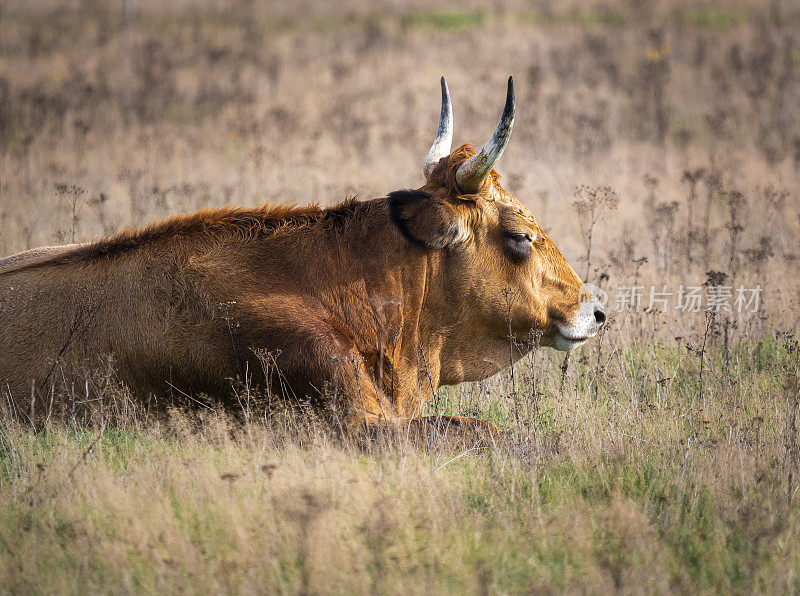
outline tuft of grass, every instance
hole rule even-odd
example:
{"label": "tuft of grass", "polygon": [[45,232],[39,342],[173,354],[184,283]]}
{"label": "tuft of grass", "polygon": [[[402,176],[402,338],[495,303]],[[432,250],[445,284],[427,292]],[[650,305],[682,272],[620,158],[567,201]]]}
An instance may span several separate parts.
{"label": "tuft of grass", "polygon": [[677,13],[677,18],[683,22],[694,26],[720,30],[740,25],[748,20],[745,14],[732,8],[717,6],[703,6],[684,10]]}
{"label": "tuft of grass", "polygon": [[602,6],[589,10],[579,11],[577,20],[583,25],[588,26],[594,26],[596,25],[608,27],[618,27],[627,24],[630,20],[624,13],[609,6]]}
{"label": "tuft of grass", "polygon": [[450,31],[455,31],[468,28],[474,28],[483,24],[485,19],[485,14],[477,11],[445,10],[421,10],[410,13],[402,18],[402,23],[408,27],[426,27]]}

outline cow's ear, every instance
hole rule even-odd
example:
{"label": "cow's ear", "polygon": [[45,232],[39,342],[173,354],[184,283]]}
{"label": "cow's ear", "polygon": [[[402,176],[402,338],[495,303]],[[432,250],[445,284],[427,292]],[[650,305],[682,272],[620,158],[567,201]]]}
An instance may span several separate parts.
{"label": "cow's ear", "polygon": [[392,221],[407,239],[416,245],[432,249],[438,249],[455,246],[467,239],[466,225],[453,206],[422,191],[414,190],[400,190],[388,195],[389,214]]}

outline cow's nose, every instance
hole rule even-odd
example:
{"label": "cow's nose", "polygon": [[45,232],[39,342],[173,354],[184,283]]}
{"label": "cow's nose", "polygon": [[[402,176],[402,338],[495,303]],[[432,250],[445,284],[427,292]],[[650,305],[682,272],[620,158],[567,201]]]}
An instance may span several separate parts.
{"label": "cow's nose", "polygon": [[606,320],[606,315],[602,306],[598,304],[595,307],[594,316],[597,323],[602,326]]}

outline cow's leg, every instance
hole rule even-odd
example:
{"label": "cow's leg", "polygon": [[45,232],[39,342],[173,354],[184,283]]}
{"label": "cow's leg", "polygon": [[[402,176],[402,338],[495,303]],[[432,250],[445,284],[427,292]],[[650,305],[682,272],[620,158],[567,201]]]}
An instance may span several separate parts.
{"label": "cow's leg", "polygon": [[288,397],[310,397],[331,414],[336,425],[347,431],[356,430],[373,421],[392,418],[388,405],[365,366],[362,354],[357,350],[355,338],[346,327],[333,326],[316,305],[278,297],[265,297],[261,299],[239,303],[243,344],[251,346],[254,354],[261,352],[270,354],[270,362],[276,369],[269,374],[272,386]]}
{"label": "cow's leg", "polygon": [[353,347],[346,344],[340,336],[314,329],[315,333],[300,334],[296,329],[279,339],[275,338],[268,343],[274,356],[275,371],[272,377],[272,386],[288,397],[311,397],[331,419],[334,425],[349,433],[363,431],[365,427],[377,422],[389,420],[394,417],[390,401],[383,394],[366,368],[362,355]]}
{"label": "cow's leg", "polygon": [[388,430],[408,438],[420,445],[428,445],[433,442],[458,448],[495,445],[502,435],[494,424],[480,419],[456,416],[430,416],[411,418],[400,417],[394,409],[390,399],[379,389],[376,382],[368,372],[362,356],[353,348],[344,353],[328,353],[328,362],[324,369],[328,395],[335,420],[346,433],[359,434],[366,431],[368,435]]}
{"label": "cow's leg", "polygon": [[354,349],[341,356],[333,356],[327,374],[329,379],[327,389],[331,403],[331,411],[347,432],[360,432],[375,425],[383,424],[395,418],[391,402],[382,392],[373,378],[368,372],[360,353]]}
{"label": "cow's leg", "polygon": [[419,444],[430,444],[431,440],[454,446],[486,446],[496,444],[501,437],[501,432],[494,424],[475,418],[455,416],[430,416],[407,418],[399,416],[390,400],[380,389],[368,371],[361,354],[354,348],[341,350],[342,343],[328,344],[319,350],[320,358],[316,359],[324,379],[334,418],[347,433],[360,433],[365,431],[369,434],[388,430],[410,438]]}
{"label": "cow's leg", "polygon": [[470,430],[483,436],[489,436],[495,438],[500,437],[501,433],[498,427],[492,423],[478,418],[444,415],[446,416],[428,416],[419,418],[423,423],[433,425],[445,430],[451,428],[465,430]]}
{"label": "cow's leg", "polygon": [[415,418],[398,420],[393,423],[402,435],[418,445],[445,445],[457,448],[484,447],[497,444],[501,437],[501,432],[494,424],[480,419],[455,416],[426,416]]}
{"label": "cow's leg", "polygon": [[250,345],[260,346],[276,354],[275,363],[296,395],[317,394],[327,400],[335,423],[347,432],[359,432],[391,428],[418,436],[463,437],[465,443],[473,439],[490,443],[501,434],[494,425],[481,420],[452,416],[403,418],[387,395],[381,390],[365,364],[363,356],[345,330],[332,328],[327,322],[319,318],[313,310],[287,309],[279,302],[263,302],[253,311],[270,313],[270,320],[262,321],[255,316],[251,324],[243,326],[253,334]]}

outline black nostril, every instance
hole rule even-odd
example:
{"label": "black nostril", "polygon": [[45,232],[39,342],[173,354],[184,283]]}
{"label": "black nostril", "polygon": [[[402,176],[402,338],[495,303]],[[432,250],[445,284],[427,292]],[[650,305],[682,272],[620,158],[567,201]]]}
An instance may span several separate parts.
{"label": "black nostril", "polygon": [[598,324],[602,325],[606,320],[606,315],[604,311],[600,309],[598,309],[594,311],[594,313],[595,319]]}

